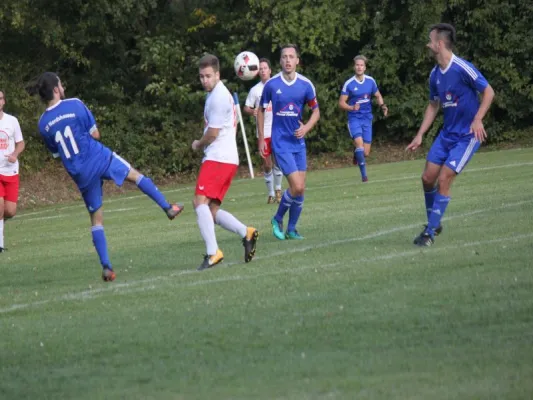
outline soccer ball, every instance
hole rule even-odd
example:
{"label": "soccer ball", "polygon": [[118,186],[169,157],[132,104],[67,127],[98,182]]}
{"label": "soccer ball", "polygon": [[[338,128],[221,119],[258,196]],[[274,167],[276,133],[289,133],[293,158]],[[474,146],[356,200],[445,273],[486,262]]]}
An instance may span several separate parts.
{"label": "soccer ball", "polygon": [[235,58],[234,67],[236,75],[242,80],[250,80],[257,76],[259,69],[259,60],[257,56],[253,53],[249,51],[242,52]]}

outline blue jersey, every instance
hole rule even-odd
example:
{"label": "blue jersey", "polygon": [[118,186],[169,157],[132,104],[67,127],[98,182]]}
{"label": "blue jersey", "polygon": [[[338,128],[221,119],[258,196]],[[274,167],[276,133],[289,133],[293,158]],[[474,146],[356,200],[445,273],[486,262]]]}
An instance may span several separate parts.
{"label": "blue jersey", "polygon": [[283,77],[281,72],[270,79],[265,85],[263,90],[260,104],[266,109],[271,101],[272,105],[272,111],[273,117],[271,141],[274,153],[297,152],[305,148],[305,140],[296,138],[295,131],[300,127],[299,123],[302,119],[303,110],[306,104],[312,109],[317,108],[316,92],[314,87],[310,80],[297,73],[295,79],[288,83]]}
{"label": "blue jersey", "polygon": [[479,108],[478,92],[483,92],[488,85],[487,81],[481,73],[470,63],[454,55],[453,54],[449,64],[444,71],[437,64],[431,72],[429,81],[430,91],[430,100],[439,100],[444,114],[444,123],[443,130],[444,134],[449,133],[464,135],[470,134],[470,127]]}
{"label": "blue jersey", "polygon": [[356,104],[361,105],[358,111],[353,110],[348,112],[348,120],[350,121],[356,118],[365,117],[371,119],[372,117],[372,98],[378,90],[377,84],[373,78],[365,74],[361,82],[357,80],[355,76],[346,81],[341,91],[341,95],[345,95],[348,96],[347,101],[348,105],[352,106]]}
{"label": "blue jersey", "polygon": [[65,168],[80,189],[84,189],[102,176],[111,163],[112,151],[90,135],[97,129],[95,120],[89,109],[78,99],[73,98],[61,101],[46,110],[39,120],[39,130],[44,139],[46,145],[55,157],[60,156]]}

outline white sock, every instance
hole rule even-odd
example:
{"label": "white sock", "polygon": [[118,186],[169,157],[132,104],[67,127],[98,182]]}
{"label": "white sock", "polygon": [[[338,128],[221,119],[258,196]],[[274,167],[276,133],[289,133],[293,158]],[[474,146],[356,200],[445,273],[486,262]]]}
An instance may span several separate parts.
{"label": "white sock", "polygon": [[2,219],[0,219],[0,247],[4,248],[4,220]]}
{"label": "white sock", "polygon": [[269,196],[274,196],[273,176],[273,174],[272,169],[271,171],[267,173],[265,172],[264,174],[264,178],[267,189]]}
{"label": "white sock", "polygon": [[219,209],[217,212],[215,220],[218,225],[225,229],[229,231],[237,234],[243,238],[247,235],[247,227],[237,219],[233,215],[226,211]]}
{"label": "white sock", "polygon": [[206,245],[206,250],[208,255],[215,255],[218,248],[215,233],[215,227],[212,215],[208,205],[203,204],[196,207],[197,221],[200,231],[202,237]]}
{"label": "white sock", "polygon": [[281,190],[282,184],[283,175],[281,170],[276,166],[273,167],[274,177],[274,184],[275,190]]}

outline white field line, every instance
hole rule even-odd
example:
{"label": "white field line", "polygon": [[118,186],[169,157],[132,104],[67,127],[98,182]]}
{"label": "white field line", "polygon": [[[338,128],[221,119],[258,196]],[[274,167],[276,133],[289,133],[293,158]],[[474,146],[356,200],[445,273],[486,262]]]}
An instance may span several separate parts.
{"label": "white field line", "polygon": [[[8,307],[0,309],[0,314],[42,305],[54,302],[73,301],[91,299],[108,293],[121,294],[151,290],[161,287],[158,283],[169,284],[167,281],[169,277],[178,277],[198,273],[193,270],[177,271],[165,276],[160,276],[123,283],[113,283],[106,287],[67,294],[51,299],[28,303],[14,304]],[[280,256],[308,251],[314,249],[327,247],[352,242],[367,240],[393,233],[413,229],[421,226],[421,222],[416,224],[399,226],[360,237],[355,237],[331,241],[314,245],[294,248],[283,251],[273,252],[267,255],[256,257],[256,260],[268,259]],[[236,280],[254,279],[258,277],[288,273],[310,269],[318,269],[322,267],[310,266],[308,267],[292,268],[285,270],[272,271],[268,273],[246,276],[240,276],[222,277],[210,280],[203,280],[173,285],[174,286],[194,286]],[[519,240],[533,237],[533,233],[521,235],[510,237],[504,237],[482,241],[469,242],[458,245],[453,245],[441,247],[432,247],[432,251],[438,251],[454,249],[458,247],[465,247],[497,243],[506,241]],[[488,208],[456,215],[442,219],[447,220],[467,217],[482,213],[519,206],[533,202],[532,200],[508,204],[498,207]],[[364,258],[353,260],[353,262],[371,262],[419,254],[422,249],[418,249],[399,253],[392,253],[372,258]],[[230,262],[223,265],[227,267],[234,265],[241,264],[241,262]],[[345,264],[345,262],[330,265]],[[145,285],[140,288],[136,285]]]}
{"label": "white field line", "polygon": [[[480,172],[497,169],[521,167],[533,165],[533,162],[525,162],[521,163],[515,163],[492,166],[467,169],[462,173]],[[35,215],[40,215],[45,213],[54,212],[71,209],[85,210],[82,204],[78,204],[76,205],[66,206],[51,210],[45,210],[26,213],[17,215],[16,219],[27,219],[27,217]],[[417,174],[406,175],[401,177],[376,180],[371,180],[366,184],[382,183],[415,179],[421,177],[421,172]],[[342,181],[333,181],[336,182],[343,182],[345,183],[331,183],[324,185],[313,185],[305,189],[308,190],[318,190],[326,188],[350,186],[354,184],[354,182],[346,182]],[[105,204],[142,198],[146,197],[144,194],[125,197],[119,197],[105,200]],[[174,193],[184,191],[192,191],[195,186],[188,186],[188,187],[166,190],[161,191],[164,193]],[[236,198],[242,198],[255,196],[258,193],[246,193],[233,197]],[[44,219],[60,218],[62,215],[55,215]],[[240,179],[233,182],[243,182],[248,181],[248,179]],[[106,210],[106,213],[110,212],[112,210]],[[29,220],[36,220],[34,219],[28,219]]]}

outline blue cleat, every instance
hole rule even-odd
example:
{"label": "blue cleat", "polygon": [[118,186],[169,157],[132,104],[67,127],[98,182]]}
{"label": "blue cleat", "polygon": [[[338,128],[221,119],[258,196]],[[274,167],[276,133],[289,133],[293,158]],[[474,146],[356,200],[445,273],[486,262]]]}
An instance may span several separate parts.
{"label": "blue cleat", "polygon": [[285,240],[285,236],[283,232],[283,223],[278,221],[277,221],[275,217],[273,217],[271,221],[272,227],[272,232],[274,236],[275,237],[279,240]]}
{"label": "blue cleat", "polygon": [[285,238],[288,240],[302,240],[305,238],[296,231],[287,231],[285,235]]}

